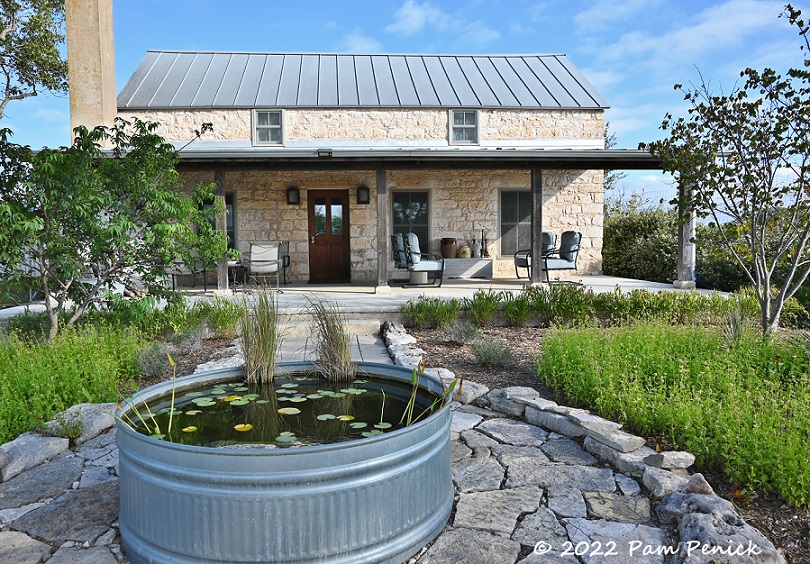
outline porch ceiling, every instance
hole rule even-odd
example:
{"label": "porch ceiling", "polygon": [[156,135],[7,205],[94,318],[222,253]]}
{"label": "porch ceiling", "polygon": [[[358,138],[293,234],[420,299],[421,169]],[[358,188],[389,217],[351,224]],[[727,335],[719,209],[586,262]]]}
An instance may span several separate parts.
{"label": "porch ceiling", "polygon": [[308,149],[290,149],[274,150],[247,148],[188,149],[180,153],[181,159],[178,168],[188,170],[218,168],[231,170],[242,169],[283,170],[330,170],[427,169],[439,170],[452,169],[496,169],[509,170],[536,169],[551,170],[555,169],[574,170],[598,169],[621,170],[661,170],[662,162],[647,151],[606,149],[546,149],[492,148],[471,150],[445,149],[404,149],[340,148],[328,149],[330,156],[318,156],[318,150]]}

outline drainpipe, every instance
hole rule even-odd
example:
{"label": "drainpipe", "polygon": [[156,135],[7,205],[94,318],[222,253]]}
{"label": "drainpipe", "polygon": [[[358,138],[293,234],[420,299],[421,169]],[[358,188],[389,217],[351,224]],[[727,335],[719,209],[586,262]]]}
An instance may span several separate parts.
{"label": "drainpipe", "polygon": [[99,125],[112,126],[117,113],[113,31],[112,0],[66,0],[66,29],[69,79],[70,123],[72,141],[74,128],[83,124],[89,131]]}

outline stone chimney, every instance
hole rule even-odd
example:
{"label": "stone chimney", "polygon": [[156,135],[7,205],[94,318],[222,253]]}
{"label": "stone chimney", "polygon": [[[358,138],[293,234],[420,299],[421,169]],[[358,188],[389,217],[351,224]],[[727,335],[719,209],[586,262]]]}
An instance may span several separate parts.
{"label": "stone chimney", "polygon": [[83,125],[91,130],[98,125],[111,126],[117,113],[116,88],[114,58],[112,0],[66,0],[66,26],[68,61],[71,140],[75,126]]}

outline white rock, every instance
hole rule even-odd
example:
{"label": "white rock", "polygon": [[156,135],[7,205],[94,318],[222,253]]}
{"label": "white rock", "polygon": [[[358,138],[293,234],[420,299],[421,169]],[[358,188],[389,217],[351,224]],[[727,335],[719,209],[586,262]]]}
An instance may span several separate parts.
{"label": "white rock", "polygon": [[8,462],[0,471],[3,481],[6,481],[19,474],[44,462],[60,453],[69,450],[69,440],[56,437],[44,437],[35,433],[28,432],[21,435],[12,441],[0,446],[0,452],[5,452],[8,456]]}
{"label": "white rock", "polygon": [[671,472],[652,466],[648,466],[645,470],[643,476],[643,484],[649,489],[652,496],[656,498],[661,498],[669,494],[679,490],[686,485],[687,481],[686,479]]}

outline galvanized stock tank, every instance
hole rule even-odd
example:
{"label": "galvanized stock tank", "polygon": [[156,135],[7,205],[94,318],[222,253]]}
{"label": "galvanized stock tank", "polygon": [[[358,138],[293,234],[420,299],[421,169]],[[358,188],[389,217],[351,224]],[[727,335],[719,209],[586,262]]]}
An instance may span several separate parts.
{"label": "galvanized stock tank", "polygon": [[[406,428],[370,438],[325,445],[275,449],[241,449],[198,447],[165,442],[138,433],[119,423],[117,437],[120,461],[120,534],[124,550],[131,563],[240,562],[402,562],[437,536],[448,521],[453,501],[450,443],[450,409],[446,407]],[[177,391],[243,377],[242,370],[226,369],[177,378]],[[357,363],[358,370],[377,377],[410,382],[411,370],[375,363]],[[123,405],[125,411],[145,399],[148,403],[171,392],[171,381],[145,389]],[[280,373],[314,370],[311,363],[280,363]],[[424,376],[422,387],[440,395],[441,384]]]}

